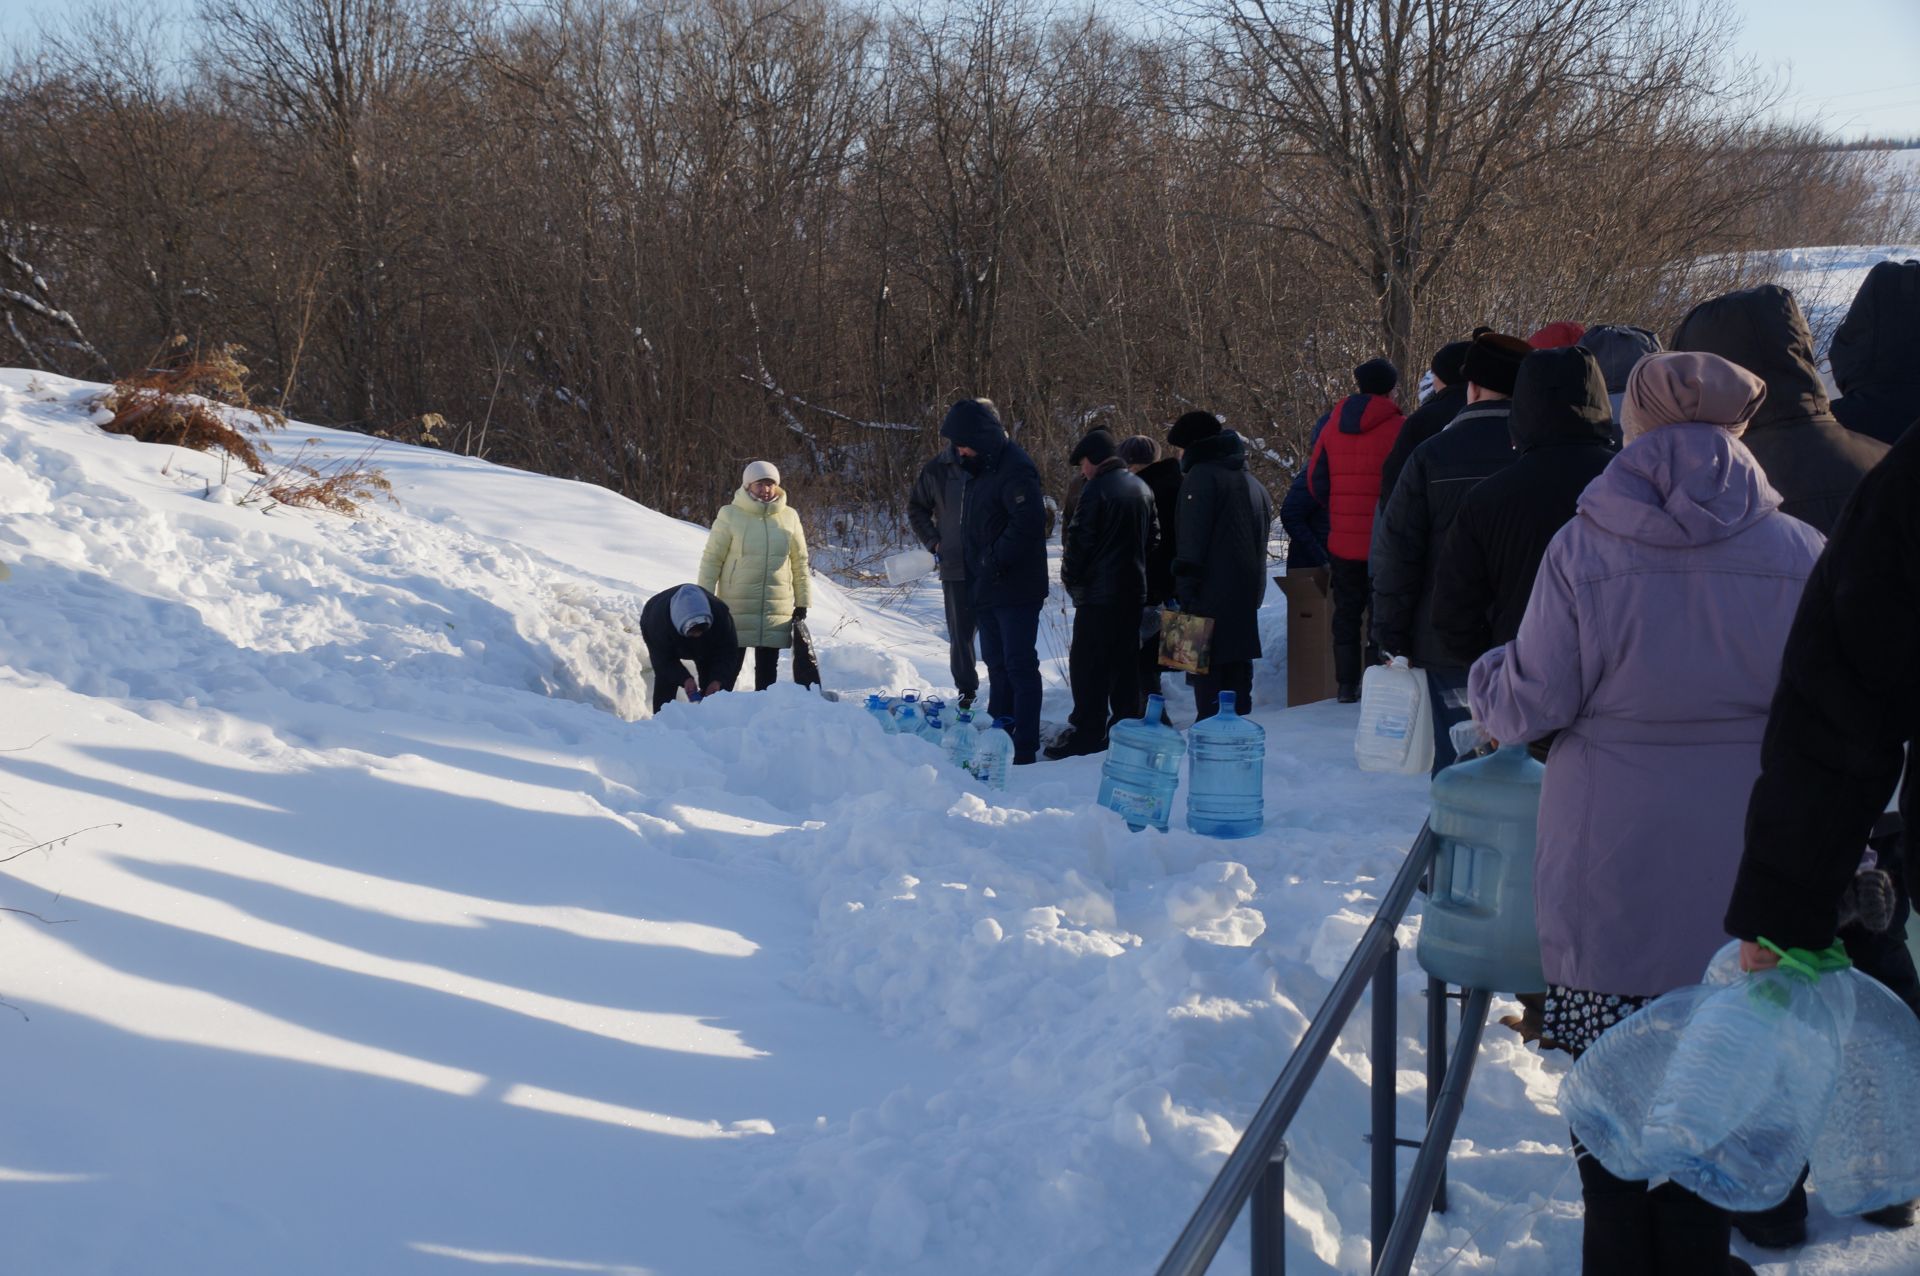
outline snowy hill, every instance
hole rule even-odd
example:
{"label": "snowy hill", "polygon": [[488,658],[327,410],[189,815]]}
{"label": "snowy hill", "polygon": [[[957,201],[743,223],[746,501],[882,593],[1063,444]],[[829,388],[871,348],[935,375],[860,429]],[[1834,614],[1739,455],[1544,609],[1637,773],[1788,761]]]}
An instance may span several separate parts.
{"label": "snowy hill", "polygon": [[[692,575],[704,533],[593,488],[395,445],[379,455],[398,502],[357,519],[235,502],[215,459],[104,434],[88,418],[98,386],[7,371],[0,382],[0,800],[9,843],[0,926],[9,1116],[0,1149],[9,1269],[26,1273],[451,1273],[484,1268],[668,1276],[1143,1272],[1157,1263],[1324,995],[1422,817],[1424,784],[1354,770],[1351,708],[1266,709],[1268,831],[1244,843],[1142,833],[1092,805],[1096,760],[1022,768],[1004,795],[980,791],[921,742],[889,738],[857,708],[785,686],[642,715],[639,605]],[[1452,1212],[1431,1226],[1418,1271],[1567,1272],[1578,1255],[1577,1190],[1553,1098],[1563,1067],[1493,1027],[1455,1149]],[[1366,1226],[1364,1022],[1330,1062],[1294,1132],[1288,1180],[1295,1272],[1362,1270]],[[936,587],[903,597],[822,585],[813,608],[830,685],[847,693],[944,679]],[[1911,1272],[1920,1242],[1815,1216],[1816,1239],[1792,1271]],[[1421,1119],[1420,1054],[1410,1036],[1400,1057],[1403,1126]],[[323,457],[361,451],[359,436],[297,426]],[[1401,1024],[1420,1023],[1422,978],[1406,962]],[[1065,710],[1055,669],[1048,716]]]}

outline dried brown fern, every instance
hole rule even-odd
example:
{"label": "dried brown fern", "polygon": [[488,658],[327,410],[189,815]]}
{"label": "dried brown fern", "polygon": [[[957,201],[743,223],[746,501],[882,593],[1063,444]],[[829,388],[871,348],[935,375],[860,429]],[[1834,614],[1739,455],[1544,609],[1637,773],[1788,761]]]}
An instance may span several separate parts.
{"label": "dried brown fern", "polygon": [[318,508],[348,516],[358,516],[365,505],[377,500],[392,502],[391,485],[382,472],[370,463],[378,446],[369,447],[357,455],[318,468],[303,461],[312,440],[307,441],[292,459],[261,478],[242,503],[262,496],[280,504],[308,508]]}
{"label": "dried brown fern", "polygon": [[[285,425],[285,416],[273,407],[254,403],[246,383],[248,370],[238,359],[240,348],[229,345],[207,352],[176,342],[172,359],[164,366],[152,367],[115,382],[98,404],[113,415],[101,428],[149,442],[180,446],[203,452],[223,451],[250,469],[263,472],[266,468],[260,452],[272,450],[248,436]],[[248,414],[237,418],[222,408]]]}

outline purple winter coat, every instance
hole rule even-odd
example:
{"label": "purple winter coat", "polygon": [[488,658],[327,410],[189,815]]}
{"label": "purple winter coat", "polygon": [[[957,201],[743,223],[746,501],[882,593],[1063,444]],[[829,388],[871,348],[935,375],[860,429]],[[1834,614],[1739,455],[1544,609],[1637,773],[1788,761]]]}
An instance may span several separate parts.
{"label": "purple winter coat", "polygon": [[1535,877],[1536,913],[1546,977],[1554,984],[1607,993],[1653,995],[1696,982],[1725,937],[1720,924],[1741,857],[1746,802],[1759,771],[1759,749],[1790,623],[1824,539],[1814,529],[1778,511],[1781,501],[1744,445],[1718,426],[1687,424],[1655,428],[1626,447],[1582,494],[1576,516],[1550,542],[1516,639],[1480,658],[1470,673],[1471,709],[1497,740],[1525,743],[1561,729],[1551,749],[1543,787]]}

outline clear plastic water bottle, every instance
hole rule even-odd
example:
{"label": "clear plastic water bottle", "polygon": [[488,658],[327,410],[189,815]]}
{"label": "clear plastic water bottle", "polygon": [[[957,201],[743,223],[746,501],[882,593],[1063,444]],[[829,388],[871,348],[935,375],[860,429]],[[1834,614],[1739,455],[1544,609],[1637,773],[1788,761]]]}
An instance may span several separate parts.
{"label": "clear plastic water bottle", "polygon": [[1188,828],[1194,832],[1218,838],[1241,838],[1259,834],[1264,822],[1264,729],[1235,713],[1235,693],[1223,690],[1219,696],[1218,714],[1195,723],[1190,730]]}
{"label": "clear plastic water bottle", "polygon": [[936,709],[927,714],[920,733],[921,737],[937,747],[943,747],[945,730],[940,714]]}
{"label": "clear plastic water bottle", "polygon": [[887,734],[897,734],[898,725],[889,708],[887,697],[876,693],[868,695],[865,706],[867,713],[878,720]]}
{"label": "clear plastic water bottle", "polygon": [[959,711],[953,724],[943,730],[942,746],[949,762],[963,770],[970,770],[979,732],[975,728],[972,712],[963,709]]}
{"label": "clear plastic water bottle", "polygon": [[1111,729],[1097,802],[1123,815],[1130,829],[1138,832],[1149,825],[1163,832],[1168,830],[1173,796],[1177,788],[1179,768],[1188,744],[1180,732],[1161,722],[1165,700],[1158,693],[1149,695],[1142,719],[1120,721]]}
{"label": "clear plastic water bottle", "polygon": [[942,697],[935,695],[928,695],[921,700],[921,707],[924,715],[930,717],[937,715],[946,718],[946,703]]}
{"label": "clear plastic water bottle", "polygon": [[1854,1013],[1834,1094],[1810,1157],[1811,1177],[1823,1207],[1835,1215],[1861,1214],[1920,1197],[1920,1106],[1913,1102],[1914,1081],[1920,1077],[1920,1021],[1897,995],[1869,976],[1850,970],[1828,975],[1822,979],[1845,979],[1854,985]]}
{"label": "clear plastic water bottle", "polygon": [[1428,972],[1454,985],[1510,993],[1543,991],[1546,987],[1535,919],[1533,880],[1541,783],[1545,770],[1522,745],[1512,745],[1442,770],[1432,781],[1429,827],[1439,843],[1418,940],[1418,961]]}
{"label": "clear plastic water bottle", "polygon": [[916,735],[920,733],[924,718],[919,702],[917,692],[910,690],[903,692],[899,702],[894,711],[897,733],[905,735]]}
{"label": "clear plastic water bottle", "polygon": [[1014,743],[1010,733],[1014,720],[1010,717],[1000,717],[993,720],[992,726],[980,733],[970,769],[975,777],[990,788],[1002,790],[1006,788],[1014,751]]}

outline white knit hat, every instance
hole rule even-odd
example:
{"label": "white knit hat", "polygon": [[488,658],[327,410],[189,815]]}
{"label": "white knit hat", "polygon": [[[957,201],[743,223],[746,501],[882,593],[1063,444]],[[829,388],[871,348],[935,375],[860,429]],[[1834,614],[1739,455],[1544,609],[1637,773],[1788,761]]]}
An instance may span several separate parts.
{"label": "white knit hat", "polygon": [[777,486],[780,481],[779,471],[773,463],[763,460],[757,460],[747,465],[744,471],[742,486],[750,486],[755,482],[762,479],[772,480]]}

